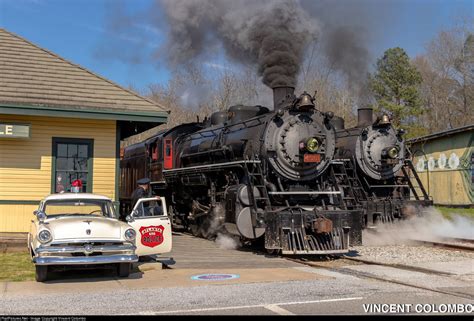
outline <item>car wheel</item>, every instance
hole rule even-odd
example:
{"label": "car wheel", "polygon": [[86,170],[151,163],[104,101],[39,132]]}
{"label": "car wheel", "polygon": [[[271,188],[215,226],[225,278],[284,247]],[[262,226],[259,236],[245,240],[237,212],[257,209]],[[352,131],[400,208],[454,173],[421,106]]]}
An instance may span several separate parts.
{"label": "car wheel", "polygon": [[132,263],[120,263],[119,265],[118,263],[117,272],[119,277],[128,277],[130,274],[132,265],[130,264]]}
{"label": "car wheel", "polygon": [[37,282],[43,282],[47,280],[48,272],[48,266],[36,265],[36,269],[35,278]]}

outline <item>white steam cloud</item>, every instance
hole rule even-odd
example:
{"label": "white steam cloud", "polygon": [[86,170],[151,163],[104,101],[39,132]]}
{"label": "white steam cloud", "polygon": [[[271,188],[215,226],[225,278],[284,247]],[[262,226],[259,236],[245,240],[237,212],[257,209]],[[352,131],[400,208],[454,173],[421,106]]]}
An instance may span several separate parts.
{"label": "white steam cloud", "polygon": [[232,250],[239,248],[241,245],[240,241],[228,235],[220,233],[218,233],[217,237],[215,240],[216,243],[221,249]]}
{"label": "white steam cloud", "polygon": [[375,233],[365,230],[363,234],[363,245],[370,246],[409,244],[411,240],[419,240],[440,241],[444,238],[461,238],[474,239],[474,220],[460,215],[454,215],[451,220],[443,217],[439,211],[433,208],[428,208],[423,211],[422,216],[413,218],[408,220],[400,221],[393,224],[383,224],[377,227],[377,233]]}

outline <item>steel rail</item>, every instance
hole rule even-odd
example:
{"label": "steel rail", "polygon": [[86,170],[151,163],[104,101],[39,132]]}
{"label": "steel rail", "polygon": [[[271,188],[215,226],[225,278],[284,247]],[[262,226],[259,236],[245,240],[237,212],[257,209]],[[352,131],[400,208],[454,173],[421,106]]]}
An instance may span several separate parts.
{"label": "steel rail", "polygon": [[474,246],[465,245],[454,243],[450,243],[437,241],[425,240],[414,239],[410,239],[410,241],[424,245],[427,245],[435,247],[445,248],[451,250],[457,250],[470,251],[474,251]]}

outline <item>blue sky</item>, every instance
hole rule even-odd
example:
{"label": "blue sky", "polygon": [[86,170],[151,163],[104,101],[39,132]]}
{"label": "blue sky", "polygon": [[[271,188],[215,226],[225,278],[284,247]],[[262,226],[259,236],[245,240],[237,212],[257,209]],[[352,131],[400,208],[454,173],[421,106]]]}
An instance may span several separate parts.
{"label": "blue sky", "polygon": [[[111,32],[109,16],[119,7],[117,0],[0,0],[0,26],[30,41],[119,84],[125,86],[131,85],[141,90],[151,83],[166,83],[169,77],[169,71],[164,63],[152,62],[146,58],[155,53],[165,39],[166,31],[144,23],[134,23],[133,27],[127,26],[118,27],[119,32]],[[474,0],[381,0],[377,3],[383,7],[384,3],[397,4],[397,10],[389,19],[392,23],[381,31],[370,49],[374,57],[380,56],[386,48],[398,46],[404,48],[411,57],[423,53],[424,47],[436,34],[439,30],[452,27],[456,21],[455,17],[462,15],[474,18]],[[154,0],[123,0],[125,14],[137,17],[149,10]],[[155,12],[155,19],[162,19],[161,12]],[[112,57],[124,59],[109,59]]]}

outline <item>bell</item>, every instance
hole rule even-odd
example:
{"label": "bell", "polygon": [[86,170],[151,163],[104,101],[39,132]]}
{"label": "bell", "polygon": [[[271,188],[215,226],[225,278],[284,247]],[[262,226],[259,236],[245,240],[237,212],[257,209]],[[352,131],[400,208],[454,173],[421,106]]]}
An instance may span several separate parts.
{"label": "bell", "polygon": [[298,102],[296,108],[302,110],[306,110],[313,109],[315,106],[313,101],[315,100],[311,97],[311,95],[306,92],[305,92],[299,97]]}
{"label": "bell", "polygon": [[387,125],[391,124],[391,122],[389,116],[387,114],[383,114],[385,115],[382,115],[381,119],[379,123],[379,124],[383,125]]}

